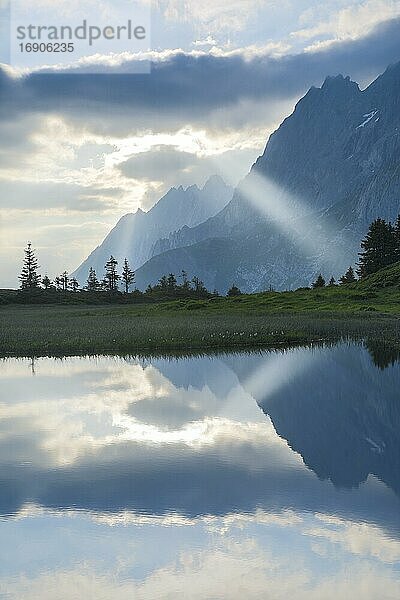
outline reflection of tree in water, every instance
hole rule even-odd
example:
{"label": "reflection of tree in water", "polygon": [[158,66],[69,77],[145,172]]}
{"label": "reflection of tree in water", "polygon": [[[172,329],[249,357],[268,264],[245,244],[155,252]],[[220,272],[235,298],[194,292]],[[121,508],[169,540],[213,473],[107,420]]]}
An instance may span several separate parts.
{"label": "reflection of tree in water", "polygon": [[367,349],[370,354],[373,361],[376,366],[383,370],[390,366],[393,366],[395,363],[400,361],[400,348],[389,344],[383,341],[367,340],[365,344]]}

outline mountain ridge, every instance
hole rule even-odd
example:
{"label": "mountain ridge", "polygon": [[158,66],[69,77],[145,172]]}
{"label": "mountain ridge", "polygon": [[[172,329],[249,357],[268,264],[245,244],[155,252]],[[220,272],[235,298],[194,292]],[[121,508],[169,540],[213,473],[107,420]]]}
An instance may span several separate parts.
{"label": "mountain ridge", "polygon": [[[340,75],[326,78],[321,88],[312,87],[299,101],[293,112],[270,137],[263,153],[252,166],[249,174],[237,188],[231,201],[220,213],[194,228],[184,228],[157,242],[157,256],[151,259],[137,273],[137,284],[153,283],[165,272],[177,272],[191,267],[209,286],[223,292],[235,281],[245,291],[259,291],[271,285],[279,289],[288,289],[309,284],[316,273],[322,270],[337,277],[356,260],[360,241],[371,221],[378,216],[393,220],[400,210],[400,165],[397,158],[400,154],[400,63],[395,63],[363,90],[347,76]],[[206,239],[223,241],[218,244],[220,256],[202,251]],[[286,229],[273,216],[278,210],[286,211],[291,225]],[[263,180],[258,199],[246,188],[254,187],[258,177]],[[216,276],[224,267],[225,273],[222,279]],[[241,252],[232,252],[235,247],[241,248]]]}

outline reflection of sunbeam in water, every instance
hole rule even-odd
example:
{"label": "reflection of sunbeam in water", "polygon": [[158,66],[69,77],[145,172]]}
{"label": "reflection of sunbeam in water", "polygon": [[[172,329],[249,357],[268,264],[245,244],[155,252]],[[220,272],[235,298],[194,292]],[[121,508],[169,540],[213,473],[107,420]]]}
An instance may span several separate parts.
{"label": "reflection of sunbeam in water", "polygon": [[[256,402],[258,406],[266,404],[265,408],[268,409],[267,403],[280,391],[286,387],[296,385],[296,378],[314,366],[318,360],[318,355],[311,350],[304,352],[304,349],[283,352],[269,353],[262,362],[252,371],[250,375],[240,382],[241,386],[234,391],[238,398],[243,398],[243,391],[251,396]],[[265,419],[265,415],[262,411],[262,420]]]}

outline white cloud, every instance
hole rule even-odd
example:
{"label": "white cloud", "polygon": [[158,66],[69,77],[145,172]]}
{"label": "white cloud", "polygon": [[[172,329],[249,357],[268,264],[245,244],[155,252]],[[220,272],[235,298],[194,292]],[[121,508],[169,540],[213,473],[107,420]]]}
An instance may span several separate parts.
{"label": "white cloud", "polygon": [[355,39],[366,36],[370,32],[380,23],[396,17],[400,15],[400,2],[397,0],[367,0],[359,4],[348,6],[332,14],[327,19],[319,21],[315,25],[313,11],[309,10],[304,16],[304,21],[311,20],[310,25],[292,33],[292,37],[299,38],[303,40],[311,40],[320,37],[329,39],[316,40],[308,50],[317,51],[330,46],[334,41],[341,40]]}
{"label": "white cloud", "polygon": [[155,569],[141,581],[120,577],[116,574],[96,571],[95,567],[89,564],[69,569],[62,569],[32,577],[24,576],[10,580],[3,578],[0,582],[0,591],[7,591],[7,597],[11,600],[69,600],[76,596],[101,600],[116,598],[120,600],[145,600],[177,598],[188,598],[192,600],[231,599],[259,600],[266,597],[270,600],[285,600],[290,597],[299,600],[334,600],[338,598],[372,600],[397,600],[400,593],[400,583],[395,574],[371,564],[356,563],[351,565],[351,570],[343,569],[330,576],[320,572],[314,573],[303,564],[302,555],[297,552],[285,557],[261,546],[257,540],[247,537],[238,539],[222,540],[213,543],[211,547],[181,553],[174,562]]}
{"label": "white cloud", "polygon": [[238,31],[244,29],[248,20],[256,15],[258,9],[269,3],[268,0],[202,0],[200,3],[199,0],[155,0],[156,3],[163,12],[166,19],[178,22],[193,23],[198,30],[208,33],[214,33],[233,30]]}
{"label": "white cloud", "polygon": [[387,563],[396,563],[400,562],[400,541],[391,537],[377,526],[367,523],[356,523],[335,517],[323,515],[317,515],[317,517],[323,524],[323,526],[312,528],[305,532],[306,534],[319,539],[323,539],[327,540],[331,543],[340,545],[349,553],[368,558],[372,558]]}

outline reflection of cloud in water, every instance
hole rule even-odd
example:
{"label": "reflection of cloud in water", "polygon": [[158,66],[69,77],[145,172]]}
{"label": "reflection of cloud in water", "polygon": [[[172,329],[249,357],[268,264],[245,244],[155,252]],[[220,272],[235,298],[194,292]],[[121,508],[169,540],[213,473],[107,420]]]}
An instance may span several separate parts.
{"label": "reflection of cloud in water", "polygon": [[[400,589],[392,567],[400,560],[398,499],[381,481],[371,476],[355,490],[338,490],[328,481],[320,481],[275,430],[254,399],[278,421],[287,438],[303,454],[301,430],[306,430],[312,449],[317,455],[330,428],[323,416],[328,397],[333,411],[341,406],[333,391],[347,389],[355,403],[364,378],[369,388],[365,416],[374,404],[374,392],[381,390],[381,404],[398,389],[398,368],[371,372],[371,361],[363,350],[336,349],[293,350],[289,352],[176,361],[141,362],[107,358],[37,361],[35,378],[31,378],[28,362],[4,361],[0,372],[0,512],[6,516],[1,522],[0,593],[13,600],[103,598],[248,598],[284,598],[329,600],[337,597],[398,598]],[[363,419],[351,421],[355,438],[363,428]],[[306,420],[309,399],[315,400],[314,418]],[[334,457],[338,448],[325,445]],[[394,423],[397,412],[390,401]]]}

